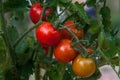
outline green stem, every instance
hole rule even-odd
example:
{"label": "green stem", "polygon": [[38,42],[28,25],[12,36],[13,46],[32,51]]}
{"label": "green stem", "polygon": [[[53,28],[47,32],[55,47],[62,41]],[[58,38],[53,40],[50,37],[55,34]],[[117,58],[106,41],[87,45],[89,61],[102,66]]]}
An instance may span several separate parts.
{"label": "green stem", "polygon": [[68,11],[68,9],[70,5],[66,5],[68,6],[66,7],[65,8],[59,15],[58,13],[58,17],[62,15],[67,9]]}
{"label": "green stem", "polygon": [[103,5],[105,8],[106,4],[106,0],[104,0],[104,3]]}
{"label": "green stem", "polygon": [[49,52],[50,56],[51,61],[53,57],[53,51],[54,47],[50,47],[50,54]]}
{"label": "green stem", "polygon": [[1,0],[0,3],[0,18],[1,28],[4,34],[2,34],[2,36],[4,40],[6,45],[9,49],[9,54],[11,58],[13,66],[14,65],[16,64],[16,60],[15,59],[16,57],[14,53],[14,49],[11,43],[9,34],[7,30],[7,29],[4,17],[4,8]]}
{"label": "green stem", "polygon": [[45,12],[46,6],[44,6],[43,9],[42,14],[38,23],[23,33],[15,42],[13,46],[14,47],[16,47],[25,36],[35,28],[39,26],[41,23],[42,25],[42,18]]}
{"label": "green stem", "polygon": [[[83,48],[85,52],[89,52],[80,42],[80,41],[76,35],[72,32],[69,30],[69,27],[61,25],[66,31],[70,33],[71,37],[72,35],[76,41],[76,43],[77,43]],[[68,26],[70,26],[69,24]],[[72,25],[73,25],[73,24],[72,23]]]}
{"label": "green stem", "polygon": [[9,50],[8,55],[11,61],[12,67],[13,68],[10,68],[15,70],[14,74],[17,78],[17,80],[21,79],[20,78],[19,73],[18,75],[18,71],[16,67],[17,63],[16,61],[16,57],[13,46],[10,39],[9,33],[7,29],[7,26],[5,22],[4,13],[4,9],[3,5],[2,0],[0,0],[0,24],[1,22],[0,26],[3,32],[2,36],[5,42],[5,44],[8,49]]}
{"label": "green stem", "polygon": [[36,58],[35,67],[35,80],[40,80],[40,66],[38,60]]}
{"label": "green stem", "polygon": [[99,47],[97,50],[98,51],[99,51],[103,57],[104,57],[107,62],[112,68],[117,75],[120,80],[120,76],[119,73],[115,70],[114,66],[111,62],[110,60],[103,52]]}
{"label": "green stem", "polygon": [[41,80],[40,73],[40,67],[39,62],[40,64],[39,59],[37,55],[38,53],[37,52],[39,45],[38,43],[34,48],[34,53],[33,57],[34,55],[33,60],[35,61],[34,66],[35,64],[35,71],[34,69],[35,76],[35,80]]}

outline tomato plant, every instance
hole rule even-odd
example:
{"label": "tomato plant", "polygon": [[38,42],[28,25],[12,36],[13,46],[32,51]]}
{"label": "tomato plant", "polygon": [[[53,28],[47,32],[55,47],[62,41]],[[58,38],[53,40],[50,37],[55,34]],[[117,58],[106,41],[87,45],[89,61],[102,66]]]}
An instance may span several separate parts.
{"label": "tomato plant", "polygon": [[[70,20],[72,21],[68,21],[64,23],[64,26],[69,28],[71,32],[73,32],[80,40],[82,38],[84,34],[84,30],[82,29],[77,29],[75,25],[74,27],[75,24],[74,21]],[[63,29],[59,31],[61,32],[61,34],[63,37],[63,39],[73,39],[73,37],[69,34],[70,33]]]}
{"label": "tomato plant", "polygon": [[[119,13],[112,10],[110,5],[106,4],[107,2],[112,4],[112,0],[85,0],[84,4],[78,1],[68,0],[0,0],[0,80],[30,80],[31,75],[33,74],[36,76],[32,77],[36,80],[96,80],[100,78],[103,74],[101,75],[100,68],[105,65],[109,65],[115,72],[119,79],[120,77],[120,36],[120,27],[119,23],[120,23]],[[119,69],[115,70],[117,66]]]}
{"label": "tomato plant", "polygon": [[58,30],[54,28],[54,26],[49,22],[45,22],[41,24],[36,30],[36,37],[39,43],[40,43],[44,46],[53,46],[57,45],[58,41],[59,42],[61,38],[61,36]]}
{"label": "tomato plant", "polygon": [[[33,23],[37,23],[39,21],[41,14],[42,16],[43,7],[39,4],[41,3],[37,3],[33,4],[30,10],[30,17]],[[46,19],[48,15],[49,15],[53,12],[52,11],[48,6],[45,11],[45,14],[42,19],[43,21],[47,21],[47,19]]]}
{"label": "tomato plant", "polygon": [[66,63],[71,61],[77,56],[78,52],[74,50],[74,47],[73,49],[71,41],[67,39],[63,39],[56,47],[54,51],[54,55],[55,57],[58,61]]}
{"label": "tomato plant", "polygon": [[91,58],[85,58],[79,55],[74,59],[74,61],[72,63],[72,68],[74,73],[82,78],[89,77],[92,75],[94,74],[92,73],[94,73],[96,69],[96,65],[94,60]]}

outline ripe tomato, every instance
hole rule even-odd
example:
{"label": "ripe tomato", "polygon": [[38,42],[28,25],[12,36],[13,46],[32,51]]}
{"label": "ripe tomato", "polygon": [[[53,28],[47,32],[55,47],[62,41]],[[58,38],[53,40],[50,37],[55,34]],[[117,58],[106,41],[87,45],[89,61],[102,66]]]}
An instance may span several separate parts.
{"label": "ripe tomato", "polygon": [[91,58],[85,58],[79,55],[74,59],[74,61],[72,63],[72,68],[74,73],[78,76],[82,78],[90,77],[95,71],[96,70],[96,66],[95,61]]}
{"label": "ripe tomato", "polygon": [[[43,7],[39,4],[41,3],[37,3],[33,4],[33,5],[30,9],[30,17],[33,23],[37,23],[39,20],[42,14]],[[47,16],[52,13],[51,9],[47,7],[45,13],[45,14],[42,19],[44,21],[46,21],[46,16]]]}
{"label": "ripe tomato", "polygon": [[88,53],[89,55],[93,54],[93,48],[91,47],[87,47],[87,49],[89,52]]}
{"label": "ripe tomato", "polygon": [[54,27],[50,22],[45,22],[41,24],[41,26],[40,24],[36,30],[36,37],[39,43],[40,43],[44,46],[49,47],[49,46],[53,46],[57,45],[57,43],[61,40],[61,36],[59,31],[56,29]]}
{"label": "ripe tomato", "polygon": [[78,52],[75,51],[71,44],[71,41],[67,39],[65,39],[61,40],[61,42],[55,47],[54,51],[54,55],[57,60],[64,63],[70,62],[72,60],[77,56]]}
{"label": "ripe tomato", "polygon": [[[64,26],[68,26],[69,28],[71,32],[72,31],[80,40],[82,38],[84,34],[84,30],[82,29],[78,30],[75,26],[69,26],[70,25],[74,24],[74,21],[68,21],[64,23]],[[72,39],[73,37],[69,34],[70,33],[63,29],[59,31],[61,32],[61,34],[64,40],[65,39]]]}

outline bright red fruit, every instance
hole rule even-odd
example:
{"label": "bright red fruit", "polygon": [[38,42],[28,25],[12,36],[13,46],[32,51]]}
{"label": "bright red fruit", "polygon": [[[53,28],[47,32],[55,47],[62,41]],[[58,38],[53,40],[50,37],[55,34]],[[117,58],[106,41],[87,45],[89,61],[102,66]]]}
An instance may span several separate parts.
{"label": "bright red fruit", "polygon": [[71,44],[71,41],[67,39],[63,39],[65,40],[61,40],[61,41],[56,47],[54,50],[54,55],[57,60],[61,62],[66,63],[71,61],[77,56],[78,52],[75,51]]}
{"label": "bright red fruit", "polygon": [[[33,4],[33,5],[30,9],[30,17],[33,23],[37,23],[39,20],[41,16],[43,8],[40,4],[41,3],[37,3]],[[44,15],[42,19],[44,21],[46,21],[46,16],[47,16],[52,13],[52,10],[51,9],[47,7]]]}
{"label": "bright red fruit", "polygon": [[58,30],[54,28],[54,26],[49,22],[45,22],[41,24],[41,26],[40,24],[36,30],[36,37],[39,43],[43,45],[43,46],[50,47],[48,46],[53,46],[57,45],[60,40],[61,40],[61,36]]}

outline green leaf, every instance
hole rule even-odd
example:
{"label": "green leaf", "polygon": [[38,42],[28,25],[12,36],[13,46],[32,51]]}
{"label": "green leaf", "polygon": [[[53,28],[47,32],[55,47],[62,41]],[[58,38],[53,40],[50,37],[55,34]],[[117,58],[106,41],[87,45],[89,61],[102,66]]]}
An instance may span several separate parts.
{"label": "green leaf", "polygon": [[79,18],[81,18],[88,24],[89,24],[89,20],[87,15],[84,9],[84,6],[83,5],[78,3],[77,1],[76,3],[72,3],[71,8],[72,6],[72,11],[74,12],[78,12],[75,14],[78,14]]}
{"label": "green leaf", "polygon": [[17,56],[17,60],[20,66],[21,65],[25,65],[23,64],[28,63],[26,62],[32,58],[32,54],[34,49],[34,41],[32,39],[28,38],[29,39],[24,40],[26,39],[23,40],[16,46],[15,51]]}
{"label": "green leaf", "polygon": [[14,11],[21,11],[19,12],[26,10],[27,10],[27,6],[29,5],[28,1],[24,0],[11,0],[13,1],[9,0],[5,2],[4,5],[5,12]]}
{"label": "green leaf", "polygon": [[9,26],[7,29],[9,34],[8,34],[10,37],[11,44],[13,44],[19,36],[19,35],[16,28],[12,26]]}
{"label": "green leaf", "polygon": [[25,64],[21,66],[20,65],[18,71],[21,77],[21,80],[28,80],[31,73],[32,75],[33,71],[34,65],[33,61],[30,61]]}
{"label": "green leaf", "polygon": [[72,0],[59,0],[63,3],[67,3],[71,1]]}
{"label": "green leaf", "polygon": [[119,66],[119,64],[118,64],[120,60],[119,61],[119,57],[115,56],[117,57],[113,57],[111,60],[111,63],[117,66]]}
{"label": "green leaf", "polygon": [[98,47],[101,48],[102,48],[102,47],[104,44],[105,37],[105,33],[103,29],[102,29],[99,34],[98,37]]}
{"label": "green leaf", "polygon": [[117,51],[116,43],[115,38],[110,35],[111,34],[106,34],[105,39],[103,43],[103,44],[102,48],[104,53],[107,57],[112,58],[116,55]]}
{"label": "green leaf", "polygon": [[93,35],[99,33],[100,27],[100,26],[98,21],[93,21],[89,22],[91,23],[89,27],[88,32],[89,33]]}
{"label": "green leaf", "polygon": [[100,15],[101,14],[103,19],[102,22],[106,31],[110,31],[111,27],[111,22],[110,17],[111,19],[111,13],[109,7],[102,7],[100,11]]}
{"label": "green leaf", "polygon": [[86,4],[88,5],[86,6],[94,6],[96,2],[96,0],[87,0]]}
{"label": "green leaf", "polygon": [[64,79],[62,80],[73,80],[74,76],[75,78],[76,76],[73,71],[72,69],[72,65],[71,64],[67,64],[64,76]]}
{"label": "green leaf", "polygon": [[47,73],[49,73],[49,76],[50,80],[63,80],[63,76],[65,71],[65,64],[60,63],[56,63],[52,68],[51,66],[51,70]]}
{"label": "green leaf", "polygon": [[[2,74],[3,76],[6,71],[11,65],[11,63],[7,54],[8,54],[7,49],[4,42],[3,38],[0,36],[0,74],[2,78]],[[0,80],[2,80],[1,78]]]}

